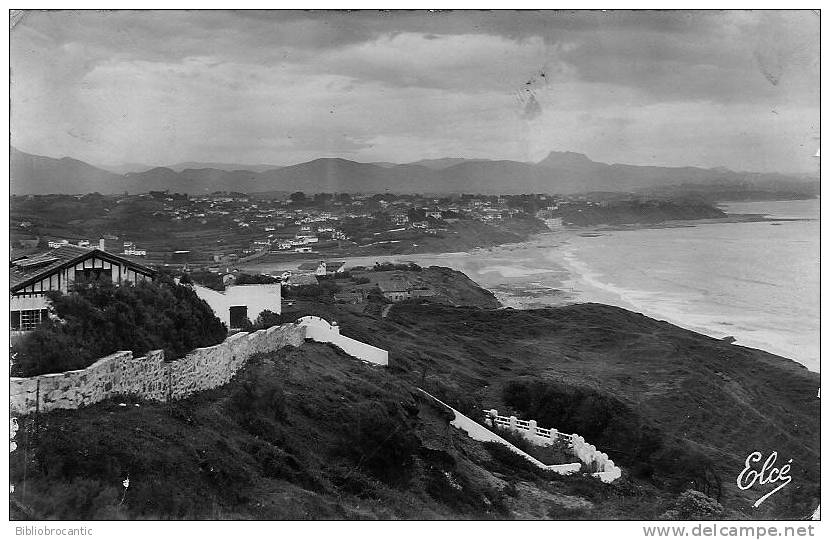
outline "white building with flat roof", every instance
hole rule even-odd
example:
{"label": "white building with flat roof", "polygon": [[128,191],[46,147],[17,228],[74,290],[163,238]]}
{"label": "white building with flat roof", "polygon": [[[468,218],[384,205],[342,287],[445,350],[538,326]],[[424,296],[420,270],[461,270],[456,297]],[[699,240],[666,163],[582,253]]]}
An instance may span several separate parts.
{"label": "white building with flat roof", "polygon": [[277,314],[281,314],[281,286],[278,282],[273,284],[260,284],[230,285],[222,292],[199,285],[193,283],[193,288],[197,295],[208,303],[218,318],[230,328],[241,328],[246,320],[254,322],[262,311],[267,310]]}

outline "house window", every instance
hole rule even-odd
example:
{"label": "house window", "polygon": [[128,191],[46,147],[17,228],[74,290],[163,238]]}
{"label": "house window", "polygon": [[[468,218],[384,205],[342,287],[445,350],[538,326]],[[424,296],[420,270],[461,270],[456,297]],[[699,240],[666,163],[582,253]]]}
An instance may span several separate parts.
{"label": "house window", "polygon": [[112,269],[94,268],[87,268],[89,269],[75,270],[75,284],[88,283],[99,281],[105,281],[112,282]]}
{"label": "house window", "polygon": [[247,306],[230,306],[230,324],[231,328],[241,328],[246,325],[248,321],[247,314]]}
{"label": "house window", "polygon": [[33,330],[39,326],[44,321],[48,319],[48,309],[42,309],[40,310],[30,310],[10,311],[10,317],[11,329],[18,331],[28,331]]}

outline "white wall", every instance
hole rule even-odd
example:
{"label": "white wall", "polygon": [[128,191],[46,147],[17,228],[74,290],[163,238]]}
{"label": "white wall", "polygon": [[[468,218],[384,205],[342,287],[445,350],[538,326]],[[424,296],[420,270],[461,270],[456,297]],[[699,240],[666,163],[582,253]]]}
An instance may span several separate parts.
{"label": "white wall", "polygon": [[539,429],[535,420],[526,421],[520,420],[513,416],[507,417],[498,415],[498,411],[494,409],[487,411],[485,422],[490,426],[495,425],[502,428],[511,430],[521,435],[533,444],[543,446],[548,446],[562,436],[570,440],[573,453],[582,462],[588,465],[596,464],[598,472],[591,474],[606,483],[612,482],[621,476],[622,471],[605,453],[600,451],[593,445],[587,443],[583,437],[575,434],[571,435],[561,434],[555,429]]}
{"label": "white wall", "polygon": [[35,310],[47,309],[51,303],[49,301],[45,296],[39,295],[38,296],[26,297],[22,297],[10,296],[10,311]]}
{"label": "white wall", "polygon": [[503,445],[513,452],[523,457],[540,469],[551,471],[564,475],[569,475],[578,471],[581,467],[581,463],[574,463],[551,465],[546,465],[480,424],[467,417],[423,390],[419,388],[419,390],[432,399],[450,410],[455,416],[454,420],[450,423],[452,426],[462,430],[472,439],[482,442],[495,442]]}
{"label": "white wall", "polygon": [[340,334],[339,326],[330,324],[322,318],[313,316],[307,316],[297,320],[298,324],[306,328],[306,337],[318,342],[334,344],[351,356],[378,365],[388,365],[388,352],[384,350]]}
{"label": "white wall", "polygon": [[281,314],[281,283],[268,284],[234,285],[226,288],[225,295],[228,300],[228,306],[239,306],[243,305],[248,307],[248,317],[253,322],[263,310],[268,310],[277,314]]}
{"label": "white wall", "polygon": [[220,292],[193,283],[193,288],[197,295],[208,303],[218,318],[230,328],[230,306],[246,306],[248,318],[253,322],[262,311],[267,309],[277,314],[281,314],[281,286],[278,282],[273,284],[233,285],[226,288],[225,292]]}

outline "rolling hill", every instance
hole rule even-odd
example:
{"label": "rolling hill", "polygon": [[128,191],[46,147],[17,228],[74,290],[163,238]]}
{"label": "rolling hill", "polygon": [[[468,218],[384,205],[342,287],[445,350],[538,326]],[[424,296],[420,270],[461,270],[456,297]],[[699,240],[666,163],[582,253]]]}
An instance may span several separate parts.
{"label": "rolling hill", "polygon": [[11,148],[10,157],[10,190],[12,194],[79,193],[101,192],[106,193],[115,193],[119,191],[121,176],[98,168],[81,161],[66,157],[58,159],[30,154]]}
{"label": "rolling hill", "polygon": [[737,172],[722,168],[664,167],[598,163],[581,154],[572,152],[552,152],[537,164],[505,160],[485,160],[448,158],[397,165],[390,163],[361,163],[340,158],[321,158],[291,166],[262,170],[264,165],[244,169],[226,170],[230,165],[189,163],[118,175],[70,158],[58,159],[30,154],[11,149],[12,194],[84,193],[97,191],[103,193],[138,193],[163,189],[194,194],[223,190],[243,191],[252,193],[301,190],[311,193],[323,192],[408,193],[577,193],[597,191],[615,192],[654,189],[688,185],[702,186],[717,185],[720,192],[726,185],[742,191],[751,188],[781,192],[809,185],[808,193],[817,194],[818,180],[792,175]]}

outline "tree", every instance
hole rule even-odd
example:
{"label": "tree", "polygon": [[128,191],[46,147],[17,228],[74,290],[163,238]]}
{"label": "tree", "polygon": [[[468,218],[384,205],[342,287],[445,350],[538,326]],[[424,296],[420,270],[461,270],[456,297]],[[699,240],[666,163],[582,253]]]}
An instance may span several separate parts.
{"label": "tree", "polygon": [[140,282],[135,285],[116,286],[110,283],[99,283],[77,288],[67,295],[56,291],[48,293],[57,320],[50,320],[23,338],[13,349],[17,354],[13,372],[15,376],[28,376],[85,368],[100,358],[119,350],[132,350],[137,356],[152,350],[163,349],[167,359],[179,358],[194,348],[214,345],[223,341],[227,335],[227,328],[214,314],[209,305],[197,296],[190,287],[178,285],[164,276],[159,276],[158,282]]}
{"label": "tree", "polygon": [[298,191],[293,193],[290,195],[290,200],[295,204],[301,205],[305,203],[306,201],[306,196],[302,191]]}
{"label": "tree", "polygon": [[323,207],[328,206],[333,198],[333,195],[329,193],[318,193],[313,196],[313,201],[315,206],[319,207]]}
{"label": "tree", "polygon": [[265,329],[288,322],[294,322],[295,318],[290,316],[286,317],[266,309],[260,312],[253,324],[254,330]]}

